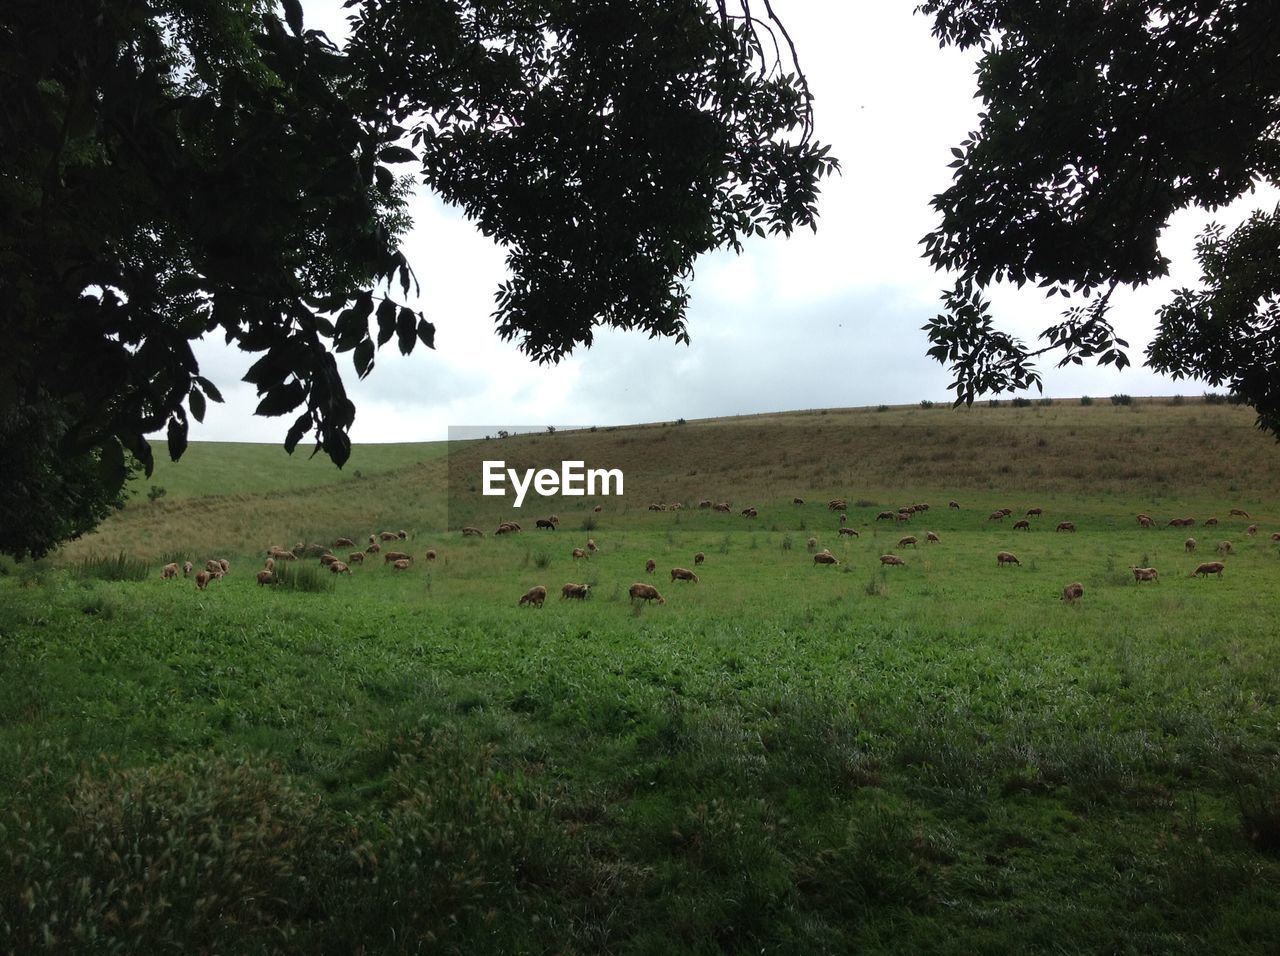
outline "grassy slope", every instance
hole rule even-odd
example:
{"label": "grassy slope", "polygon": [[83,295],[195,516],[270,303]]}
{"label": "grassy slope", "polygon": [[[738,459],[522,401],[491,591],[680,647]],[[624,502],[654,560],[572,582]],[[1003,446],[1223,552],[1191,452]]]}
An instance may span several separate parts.
{"label": "grassy slope", "polygon": [[[1274,577],[1280,560],[1266,533],[1250,540],[1225,510],[1239,505],[1278,530],[1276,449],[1238,408],[1046,408],[852,411],[512,439],[501,448],[509,462],[549,446],[625,468],[631,504],[609,503],[592,533],[604,550],[587,564],[569,559],[588,505],[560,511],[565,531],[475,542],[445,533],[444,464],[437,460],[334,487],[133,507],[80,549],[228,553],[237,572],[202,595],[185,582],[96,582],[53,570],[2,583],[0,677],[13,692],[0,709],[0,778],[12,806],[55,827],[24,864],[0,861],[0,900],[37,885],[37,905],[14,924],[33,935],[46,915],[85,910],[69,889],[86,864],[68,856],[97,832],[103,794],[148,797],[181,820],[167,768],[187,753],[274,762],[300,792],[270,794],[290,833],[319,828],[331,855],[286,851],[330,890],[307,900],[293,875],[275,874],[262,897],[280,898],[259,937],[250,912],[228,933],[242,942],[295,928],[300,951],[407,950],[425,932],[467,951],[875,950],[1266,951],[1280,935],[1280,865],[1242,833],[1240,805],[1279,794]],[[263,542],[410,525],[412,551],[439,546],[442,560],[403,574],[369,566],[315,594],[259,590],[239,568]],[[1239,545],[1223,580],[1191,580],[1179,529],[1138,529],[1136,511],[1223,518],[1213,535]],[[909,530],[938,530],[942,545],[903,550],[907,568],[881,570],[876,560],[905,530],[873,522],[876,509],[924,499],[936,506]],[[708,553],[698,586],[657,581],[669,604],[634,611],[624,594],[646,559],[689,566],[695,549]],[[984,518],[991,508],[1034,506],[1081,524],[1079,534],[1019,533]],[[761,518],[643,511],[645,503],[708,496],[758,505]],[[862,537],[840,540],[822,501],[831,492],[867,500],[849,514]],[[225,765],[190,770],[200,796],[227,780],[256,793]],[[585,606],[555,600],[565,580],[590,580],[598,592]],[[841,558],[840,568],[814,568],[803,542],[812,533]],[[542,612],[515,607],[515,597],[535,582],[554,590]],[[153,767],[142,781],[113,775],[93,759],[103,752],[125,767]],[[1126,565],[1156,564],[1161,583],[1135,586]],[[1086,600],[1069,608],[1056,598],[1067,580],[1083,581]],[[139,940],[211,930],[146,927]],[[997,549],[1016,550],[1024,567],[996,568]],[[155,891],[182,907],[183,889],[161,881]],[[216,866],[200,880],[209,894],[222,886]],[[68,780],[91,767],[68,800]],[[275,830],[253,845],[277,846]]]}

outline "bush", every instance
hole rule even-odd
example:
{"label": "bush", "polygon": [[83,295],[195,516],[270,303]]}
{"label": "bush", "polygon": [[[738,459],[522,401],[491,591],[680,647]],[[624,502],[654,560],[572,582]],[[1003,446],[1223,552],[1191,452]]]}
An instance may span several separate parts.
{"label": "bush", "polygon": [[988,401],[988,406],[992,408],[998,408],[1001,404],[999,400],[993,398]]}
{"label": "bush", "polygon": [[1080,406],[1091,406],[1093,403],[1093,399],[1087,395],[1080,398]]}
{"label": "bush", "polygon": [[1185,402],[1184,396],[1178,394],[1171,397],[1170,404],[1173,406],[1182,406]]}
{"label": "bush", "polygon": [[1132,397],[1126,394],[1113,394],[1110,399],[1113,406],[1128,406],[1133,404],[1133,400]]}
{"label": "bush", "polygon": [[1054,403],[1053,399],[1048,397],[1043,397],[1038,400],[1037,405],[1044,407],[1051,407]]}
{"label": "bush", "polygon": [[1033,404],[1031,399],[1021,396],[1017,396],[1012,399],[1012,405],[1016,408],[1024,408],[1029,407]]}
{"label": "bush", "polygon": [[544,569],[548,568],[551,562],[551,555],[545,552],[541,552],[533,557],[534,566],[539,569]]}
{"label": "bush", "polygon": [[148,500],[154,503],[155,502],[167,494],[166,489],[162,486],[152,484],[147,494]]}
{"label": "bush", "polygon": [[885,412],[889,410],[889,406],[885,404],[881,404],[876,407],[876,412]]}
{"label": "bush", "polygon": [[922,400],[920,403],[920,407],[923,409],[931,409],[935,407],[935,403],[930,400]]}
{"label": "bush", "polygon": [[1228,396],[1218,393],[1207,392],[1203,394],[1203,402],[1207,405],[1220,405],[1225,404]]}

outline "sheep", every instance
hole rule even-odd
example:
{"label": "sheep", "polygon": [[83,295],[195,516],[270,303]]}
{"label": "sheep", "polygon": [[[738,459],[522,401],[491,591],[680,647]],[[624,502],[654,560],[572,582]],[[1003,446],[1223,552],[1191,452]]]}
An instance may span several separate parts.
{"label": "sheep", "polygon": [[[817,546],[818,542],[816,537],[810,537],[807,541],[806,545],[809,552],[813,552]],[[1276,538],[1276,540],[1280,540],[1280,538]]]}
{"label": "sheep", "polygon": [[848,510],[847,500],[842,498],[836,498],[829,501],[827,505],[829,511],[836,512]]}
{"label": "sheep", "polygon": [[273,558],[268,557],[265,562],[265,570],[272,572],[274,572],[275,563]]}
{"label": "sheep", "polygon": [[495,531],[495,535],[504,535],[512,533],[515,533],[515,528],[510,522],[502,522]]}
{"label": "sheep", "polygon": [[289,561],[296,560],[296,555],[292,552],[276,546],[272,546],[268,551],[268,556],[277,560],[284,560]]}
{"label": "sheep", "polygon": [[1230,509],[1229,515],[1233,517],[1240,517],[1249,518],[1250,516],[1247,512],[1241,509]]}
{"label": "sheep", "polygon": [[1130,566],[1130,570],[1133,572],[1136,584],[1145,581],[1149,581],[1158,582],[1158,571],[1154,568],[1142,568],[1134,566]]}
{"label": "sheep", "polygon": [[586,542],[586,548],[588,552],[594,553],[599,550],[597,543],[595,542],[593,538],[588,538]]}
{"label": "sheep", "polygon": [[205,570],[212,572],[222,572],[222,566],[220,560],[210,559],[206,563]]}
{"label": "sheep", "polygon": [[178,572],[178,564],[175,562],[164,565],[160,574],[162,579],[176,579]]}
{"label": "sheep", "polygon": [[991,513],[988,518],[988,521],[999,521],[1004,519],[1005,515],[1002,510],[998,510]]}
{"label": "sheep", "polygon": [[[351,570],[347,564],[341,561],[335,561],[329,565],[329,569],[333,574],[338,575],[345,573],[349,575],[351,574]],[[407,567],[407,562],[405,566]]]}
{"label": "sheep", "polygon": [[535,525],[536,529],[557,530],[557,523],[549,518],[545,519],[536,519]]}
{"label": "sheep", "polygon": [[1140,526],[1148,529],[1154,525],[1154,521],[1149,515],[1143,514],[1137,514],[1137,520]]}
{"label": "sheep", "polygon": [[259,586],[276,584],[274,574],[269,570],[264,569],[257,572],[256,579]]}
{"label": "sheep", "polygon": [[1215,549],[1218,554],[1233,554],[1233,547],[1230,541],[1225,540],[1220,542],[1219,542]]}
{"label": "sheep", "polygon": [[906,566],[904,560],[895,555],[887,554],[885,555],[881,555],[879,559],[882,566]]}
{"label": "sheep", "polygon": [[1034,507],[1027,510],[1026,517],[1038,517],[1043,515],[1043,509],[1039,507]]}
{"label": "sheep", "polygon": [[917,538],[914,536],[905,536],[900,538],[897,545],[899,547],[905,547],[907,546],[916,547],[917,543]]}
{"label": "sheep", "polygon": [[1250,524],[1246,529],[1245,533],[1249,536],[1255,536],[1258,532],[1258,524]]}
{"label": "sheep", "polygon": [[370,543],[375,543],[377,540],[377,535],[371,533],[368,538]]}
{"label": "sheep", "polygon": [[683,510],[683,504],[680,502],[674,502],[669,505],[669,510],[674,511],[678,511]]}
{"label": "sheep", "polygon": [[381,552],[381,547],[379,543],[373,542],[365,549],[367,554],[377,554]]}
{"label": "sheep", "polygon": [[428,549],[425,554],[425,559],[428,561],[435,561],[437,558],[437,552],[433,549]]}
{"label": "sheep", "polygon": [[562,600],[568,599],[585,600],[590,594],[590,584],[565,583],[562,588]]}
{"label": "sheep", "polygon": [[699,509],[710,509],[714,503],[709,499],[704,499],[699,501],[698,506]]}
{"label": "sheep", "polygon": [[1058,524],[1055,530],[1057,532],[1066,532],[1075,533],[1077,529],[1073,521],[1063,521]]}
{"label": "sheep", "polygon": [[957,500],[950,500],[947,506],[951,509],[960,510],[961,507]]}
{"label": "sheep", "polygon": [[1184,548],[1187,553],[1191,553],[1195,551],[1197,546],[1196,538],[1190,537],[1184,543]]}
{"label": "sheep", "polygon": [[911,517],[911,512],[904,510],[900,510],[896,516],[896,521],[909,521]]}
{"label": "sheep", "polygon": [[835,557],[828,551],[824,551],[814,554],[813,561],[815,565],[838,565],[839,563]]}
{"label": "sheep", "polygon": [[651,601],[655,601],[659,604],[665,604],[665,600],[653,586],[642,583],[634,583],[629,590],[629,594],[632,601],[644,600],[647,603]]}
{"label": "sheep", "polygon": [[757,509],[753,507],[749,507],[742,510],[740,515],[750,518],[755,518],[759,515]]}
{"label": "sheep", "polygon": [[333,548],[341,548],[345,547],[347,548],[354,547],[355,544],[353,540],[345,537],[340,537],[334,541]]}
{"label": "sheep", "polygon": [[196,585],[199,590],[205,590],[210,580],[212,580],[212,573],[207,570],[201,570],[195,574],[195,581]]}
{"label": "sheep", "polygon": [[666,510],[665,505],[660,504],[656,503],[652,503],[648,505],[648,511],[658,512]]}
{"label": "sheep", "polygon": [[336,555],[327,552],[318,559],[322,566],[328,566],[339,560]]}
{"label": "sheep", "polygon": [[462,528],[461,532],[464,537],[469,536],[484,537],[484,532],[478,528],[468,526]]}
{"label": "sheep", "polygon": [[1216,517],[1212,517],[1205,520],[1203,525],[1206,527],[1210,527],[1218,525],[1219,521]]}
{"label": "sheep", "polygon": [[519,599],[518,606],[530,605],[541,608],[545,601],[547,594],[546,587],[539,585],[531,588]]}
{"label": "sheep", "polygon": [[592,509],[594,513],[602,513],[603,509],[602,505],[597,505]]}
{"label": "sheep", "polygon": [[793,505],[804,505],[806,501],[802,498],[797,496],[798,497],[793,497]]}
{"label": "sheep", "polygon": [[1166,526],[1173,527],[1182,527],[1185,519],[1178,518],[1170,519]]}
{"label": "sheep", "polygon": [[1210,574],[1216,574],[1220,579],[1226,566],[1221,562],[1208,562],[1200,564],[1192,574],[1192,576],[1198,576],[1202,575],[1206,577]]}
{"label": "sheep", "polygon": [[1083,594],[1083,587],[1081,583],[1075,582],[1064,587],[1063,592],[1063,601],[1067,603],[1073,603],[1081,598]]}
{"label": "sheep", "polygon": [[399,536],[397,533],[388,531],[383,531],[378,534],[379,539],[383,542],[387,542],[397,540]]}
{"label": "sheep", "polygon": [[859,533],[856,529],[848,527],[840,527],[838,530],[838,535],[843,536],[856,537],[860,537]]}
{"label": "sheep", "polygon": [[1008,564],[1015,564],[1020,566],[1020,562],[1016,556],[1009,552],[1001,551],[997,555],[997,559],[998,567],[1002,567]]}
{"label": "sheep", "polygon": [[891,511],[882,511],[877,514],[875,521],[883,520],[895,520],[896,516],[896,513]]}
{"label": "sheep", "polygon": [[411,565],[411,560],[407,558],[402,558],[394,561],[392,564],[393,569],[401,571],[409,569]]}
{"label": "sheep", "polygon": [[671,580],[673,583],[677,580],[683,580],[695,583],[699,582],[698,576],[693,571],[678,567],[671,570]]}
{"label": "sheep", "polygon": [[695,566],[701,565],[705,563],[706,556],[704,552],[698,551],[694,556],[694,560]]}
{"label": "sheep", "polygon": [[408,536],[407,530],[401,529],[396,534],[397,538],[401,540],[407,540]]}
{"label": "sheep", "polygon": [[728,513],[732,510],[729,502],[725,501],[726,502],[720,502],[713,505],[713,510],[717,512]]}
{"label": "sheep", "polygon": [[384,554],[384,565],[402,560],[412,561],[412,556],[407,553],[395,551],[389,551]]}
{"label": "sheep", "polygon": [[572,548],[571,556],[573,560],[584,559],[589,559],[589,556],[585,550],[581,548]]}
{"label": "sheep", "polygon": [[182,572],[184,577],[188,577],[192,573],[193,565],[191,561],[184,561],[182,568]]}
{"label": "sheep", "polygon": [[917,512],[924,512],[930,510],[930,505],[927,503],[920,503],[913,506]]}
{"label": "sheep", "polygon": [[1271,534],[1271,540],[1274,542],[1280,542],[1280,532],[1276,532]]}
{"label": "sheep", "polygon": [[365,558],[365,554],[362,550],[349,553],[347,561],[348,564],[363,564]]}
{"label": "sheep", "polygon": [[938,535],[934,532],[928,531],[926,535],[927,543],[940,543],[940,539]]}
{"label": "sheep", "polygon": [[656,569],[656,561],[652,559],[646,561],[645,567],[646,573],[651,574],[655,573]]}
{"label": "sheep", "polygon": [[1030,520],[1022,519],[1012,525],[1013,530],[1021,530],[1030,531]]}

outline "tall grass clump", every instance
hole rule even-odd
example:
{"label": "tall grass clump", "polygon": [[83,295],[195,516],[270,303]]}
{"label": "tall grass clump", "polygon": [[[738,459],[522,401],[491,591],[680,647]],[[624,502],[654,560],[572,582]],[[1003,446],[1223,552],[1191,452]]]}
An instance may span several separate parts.
{"label": "tall grass clump", "polygon": [[1093,403],[1093,399],[1089,396],[1086,395],[1081,397],[1079,401],[1081,406],[1091,406]]}
{"label": "tall grass clump", "polygon": [[129,556],[122,551],[113,557],[93,555],[82,559],[73,567],[79,577],[110,581],[144,581],[152,571],[148,562]]}
{"label": "tall grass clump", "polygon": [[1113,394],[1110,399],[1111,403],[1116,406],[1128,406],[1133,404],[1133,400],[1132,396],[1125,394]]}
{"label": "tall grass clump", "polygon": [[312,593],[328,591],[333,589],[333,574],[326,568],[300,564],[296,562],[282,561],[275,564],[276,584],[280,589]]}

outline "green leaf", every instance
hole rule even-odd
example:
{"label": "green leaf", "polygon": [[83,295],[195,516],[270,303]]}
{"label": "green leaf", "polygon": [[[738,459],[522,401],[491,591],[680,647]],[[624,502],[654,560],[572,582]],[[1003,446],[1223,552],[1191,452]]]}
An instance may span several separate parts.
{"label": "green leaf", "polygon": [[434,343],[435,327],[424,319],[420,319],[417,326],[417,333],[418,337],[427,348],[434,349],[435,347]]}
{"label": "green leaf", "polygon": [[292,411],[306,399],[306,390],[300,382],[294,381],[268,391],[255,410],[256,415],[271,417],[282,415]]}
{"label": "green leaf", "polygon": [[391,299],[384,299],[378,308],[376,315],[378,326],[377,346],[381,347],[390,339],[396,330],[396,318],[397,306]]}
{"label": "green leaf", "polygon": [[188,402],[191,413],[197,422],[203,422],[206,409],[205,399],[203,395],[197,388],[193,387],[190,391],[188,397]]}
{"label": "green leaf", "polygon": [[400,352],[404,355],[409,355],[413,350],[415,343],[415,314],[409,308],[400,308],[396,331]]}
{"label": "green leaf", "polygon": [[215,403],[223,403],[223,398],[218,390],[211,381],[201,376],[196,376],[195,380],[208,398]]}
{"label": "green leaf", "polygon": [[186,450],[188,442],[188,424],[174,416],[169,419],[167,430],[167,441],[169,453],[172,461],[178,461]]}
{"label": "green leaf", "polygon": [[418,159],[417,155],[407,148],[393,145],[385,147],[378,152],[377,156],[380,161],[391,163],[397,163],[414,162]]}
{"label": "green leaf", "polygon": [[365,378],[372,369],[374,362],[374,355],[375,347],[373,341],[366,337],[355,349],[353,359],[355,367],[360,378]]}

